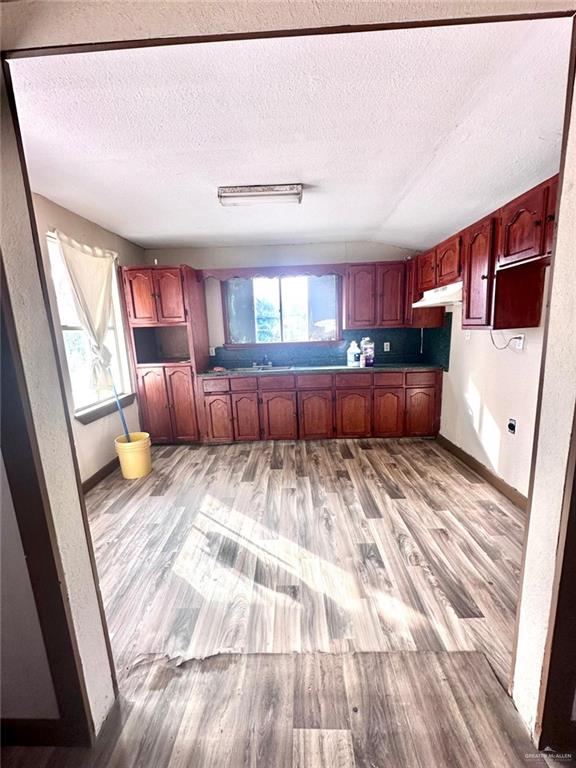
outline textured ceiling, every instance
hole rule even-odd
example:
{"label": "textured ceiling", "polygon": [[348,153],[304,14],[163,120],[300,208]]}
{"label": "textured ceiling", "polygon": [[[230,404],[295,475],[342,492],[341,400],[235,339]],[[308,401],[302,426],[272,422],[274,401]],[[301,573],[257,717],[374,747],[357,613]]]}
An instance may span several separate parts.
{"label": "textured ceiling", "polygon": [[[11,65],[32,188],[61,205],[145,247],[374,240],[415,248],[427,247],[558,170],[570,36],[570,20],[561,19],[341,35],[207,44],[15,60]],[[303,205],[221,208],[215,195],[218,185],[303,182],[305,186]]]}

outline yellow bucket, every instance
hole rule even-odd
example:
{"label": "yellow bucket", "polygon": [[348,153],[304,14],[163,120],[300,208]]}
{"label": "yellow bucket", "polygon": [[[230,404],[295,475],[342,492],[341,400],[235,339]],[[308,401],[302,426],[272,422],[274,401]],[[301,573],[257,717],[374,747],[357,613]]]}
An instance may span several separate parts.
{"label": "yellow bucket", "polygon": [[126,435],[121,435],[115,439],[115,446],[117,454],[119,458],[122,474],[125,479],[135,479],[143,477],[150,473],[152,468],[151,459],[151,443],[149,433],[145,432],[130,432],[131,441],[127,442]]}

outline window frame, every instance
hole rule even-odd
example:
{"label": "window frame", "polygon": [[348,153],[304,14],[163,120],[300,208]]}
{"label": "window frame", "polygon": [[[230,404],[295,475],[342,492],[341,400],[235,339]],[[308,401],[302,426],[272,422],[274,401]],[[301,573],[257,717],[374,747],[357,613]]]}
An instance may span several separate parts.
{"label": "window frame", "polygon": [[[292,267],[290,272],[270,270],[245,274],[231,275],[225,279],[220,279],[220,284],[224,330],[224,348],[228,349],[267,348],[276,348],[290,345],[316,347],[341,345],[343,338],[343,324],[342,320],[343,312],[343,275],[335,271],[310,272],[304,267],[301,272]],[[245,343],[231,342],[230,337],[228,307],[228,280],[237,278],[250,279],[257,277],[276,278],[280,280],[284,277],[315,277],[329,274],[334,276],[336,281],[336,338],[331,340],[288,341],[266,342],[249,342]],[[280,326],[282,329],[282,311],[281,288],[279,284],[280,302]]]}

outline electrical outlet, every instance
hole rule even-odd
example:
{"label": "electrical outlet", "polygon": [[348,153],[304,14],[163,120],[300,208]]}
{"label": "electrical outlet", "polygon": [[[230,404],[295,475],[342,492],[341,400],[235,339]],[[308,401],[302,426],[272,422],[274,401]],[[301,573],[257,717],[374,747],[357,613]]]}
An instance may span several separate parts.
{"label": "electrical outlet", "polygon": [[508,432],[515,436],[516,433],[516,428],[517,426],[516,419],[510,418],[508,420],[507,429],[508,427]]}
{"label": "electrical outlet", "polygon": [[515,340],[515,346],[516,350],[521,351],[524,349],[525,343],[525,334],[518,334]]}
{"label": "electrical outlet", "polygon": [[386,352],[390,352],[390,342],[384,342],[383,347],[383,351]]}
{"label": "electrical outlet", "polygon": [[209,346],[209,356],[213,357],[214,355],[215,357],[215,347],[211,346],[210,348]]}
{"label": "electrical outlet", "polygon": [[471,337],[471,333],[470,330],[466,330],[465,333],[465,340],[468,341],[469,341]]}

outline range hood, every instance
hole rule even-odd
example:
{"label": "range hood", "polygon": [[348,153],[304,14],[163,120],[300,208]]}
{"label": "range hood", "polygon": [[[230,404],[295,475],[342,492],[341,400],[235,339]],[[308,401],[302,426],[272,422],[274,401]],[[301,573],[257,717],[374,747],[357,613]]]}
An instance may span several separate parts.
{"label": "range hood", "polygon": [[422,308],[444,306],[462,303],[462,294],[463,282],[460,281],[424,292],[422,299],[412,304],[412,308]]}

